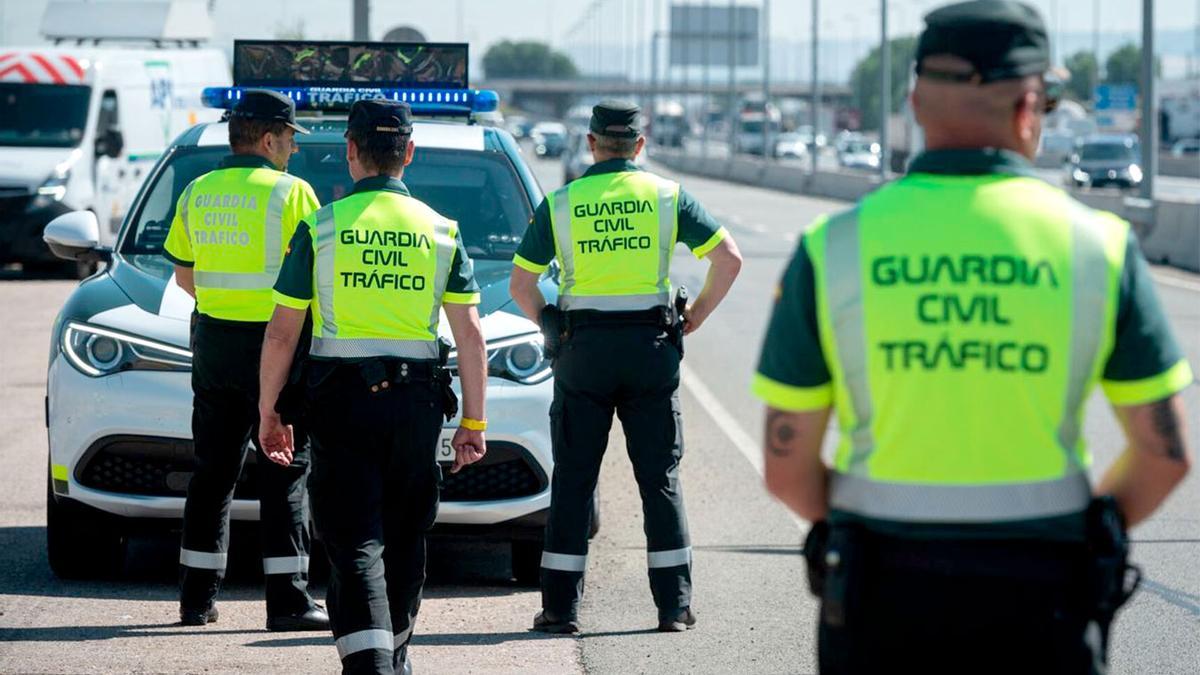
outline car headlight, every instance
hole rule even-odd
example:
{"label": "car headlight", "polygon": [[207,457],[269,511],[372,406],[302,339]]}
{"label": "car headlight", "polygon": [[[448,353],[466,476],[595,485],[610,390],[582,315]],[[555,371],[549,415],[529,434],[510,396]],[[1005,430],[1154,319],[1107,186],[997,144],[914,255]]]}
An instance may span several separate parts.
{"label": "car headlight", "polygon": [[1127,169],[1127,173],[1130,179],[1134,182],[1140,182],[1143,177],[1142,171],[1138,165],[1132,164]]}
{"label": "car headlight", "polygon": [[[543,337],[537,333],[491,342],[487,346],[488,376],[501,378],[524,384],[537,384],[549,378],[552,374],[551,363],[543,356]],[[447,367],[457,373],[457,352],[452,350]]]}
{"label": "car headlight", "polygon": [[36,195],[29,205],[29,210],[40,210],[61,201],[65,197],[70,174],[69,170],[62,172],[55,171],[37,190]]}
{"label": "car headlight", "polygon": [[1082,183],[1087,183],[1090,179],[1089,174],[1080,169],[1077,168],[1073,170],[1072,175],[1075,181]]}
{"label": "car headlight", "polygon": [[61,348],[70,363],[81,372],[91,377],[100,377],[126,370],[153,370],[183,372],[191,371],[192,355],[189,350],[97,326],[72,321],[68,322],[62,333]]}

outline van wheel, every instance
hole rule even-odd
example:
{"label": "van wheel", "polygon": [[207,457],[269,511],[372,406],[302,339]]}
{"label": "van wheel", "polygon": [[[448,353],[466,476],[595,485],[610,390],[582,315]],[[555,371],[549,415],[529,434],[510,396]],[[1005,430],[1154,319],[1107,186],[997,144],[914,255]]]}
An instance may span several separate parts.
{"label": "van wheel", "polygon": [[541,559],[543,547],[543,541],[540,537],[533,540],[515,540],[511,541],[512,571],[513,576],[519,585],[526,586],[538,586],[540,582]]}
{"label": "van wheel", "polygon": [[48,484],[47,497],[47,551],[50,566],[55,575],[63,579],[94,579],[116,576],[123,568],[126,552],[126,540],[109,517],[66,499],[58,500]]}

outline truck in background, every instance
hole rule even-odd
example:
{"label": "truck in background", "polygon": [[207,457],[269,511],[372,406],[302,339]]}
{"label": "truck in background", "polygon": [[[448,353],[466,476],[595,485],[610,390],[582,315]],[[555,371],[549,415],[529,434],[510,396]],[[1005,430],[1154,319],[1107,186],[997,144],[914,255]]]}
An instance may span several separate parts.
{"label": "truck in background", "polygon": [[[94,44],[73,46],[0,48],[0,264],[19,262],[28,270],[59,270],[64,264],[53,256],[41,239],[44,226],[56,216],[79,209],[95,212],[100,225],[100,244],[111,247],[126,211],[148,171],[177,135],[198,122],[218,120],[220,112],[202,106],[200,95],[203,87],[230,84],[230,71],[223,51],[198,47],[200,30],[211,30],[211,24],[199,25],[193,5],[197,4],[207,22],[203,3],[110,3],[52,2],[47,8],[41,31],[50,40]],[[120,25],[125,35],[118,39],[91,33],[95,26]],[[131,42],[164,44],[169,39],[179,46],[146,48],[130,47]],[[93,270],[83,263],[70,271],[84,276]]]}

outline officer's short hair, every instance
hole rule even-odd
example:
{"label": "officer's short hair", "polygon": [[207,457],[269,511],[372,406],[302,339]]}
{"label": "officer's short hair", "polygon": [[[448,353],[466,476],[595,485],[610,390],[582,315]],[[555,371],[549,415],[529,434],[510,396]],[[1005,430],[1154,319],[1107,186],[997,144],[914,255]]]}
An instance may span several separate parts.
{"label": "officer's short hair", "polygon": [[403,168],[410,134],[382,134],[351,128],[346,133],[346,138],[355,142],[359,155],[359,160],[366,168],[374,170],[379,175],[395,175]]}
{"label": "officer's short hair", "polygon": [[606,153],[622,157],[632,158],[635,154],[639,137],[629,138],[612,136],[593,133],[596,147]]}
{"label": "officer's short hair", "polygon": [[263,135],[270,133],[278,135],[283,133],[288,128],[288,124],[282,121],[243,117],[230,117],[228,125],[230,147],[236,152],[253,149],[257,146]]}

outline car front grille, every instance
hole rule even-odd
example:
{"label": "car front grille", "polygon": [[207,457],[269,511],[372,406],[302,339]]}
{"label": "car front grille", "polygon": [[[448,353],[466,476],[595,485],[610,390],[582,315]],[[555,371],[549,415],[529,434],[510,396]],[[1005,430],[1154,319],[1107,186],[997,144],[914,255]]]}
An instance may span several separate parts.
{"label": "car front grille", "polygon": [[6,188],[0,188],[0,223],[11,219],[20,217],[24,215],[32,198],[28,192],[23,190],[17,190]]}
{"label": "car front grille", "polygon": [[[110,437],[97,442],[85,454],[76,471],[76,479],[84,487],[112,493],[144,496],[183,497],[195,469],[195,462],[191,441],[161,438],[135,437]],[[455,474],[445,470],[440,499],[449,502],[472,502],[511,499],[536,495],[546,488],[549,480],[521,447],[514,444],[496,442],[489,445],[489,451],[484,460]],[[235,499],[257,499],[259,495],[255,454],[247,452],[247,459],[235,489]]]}

